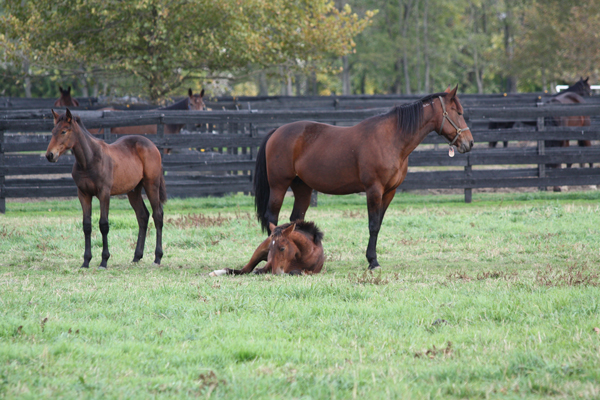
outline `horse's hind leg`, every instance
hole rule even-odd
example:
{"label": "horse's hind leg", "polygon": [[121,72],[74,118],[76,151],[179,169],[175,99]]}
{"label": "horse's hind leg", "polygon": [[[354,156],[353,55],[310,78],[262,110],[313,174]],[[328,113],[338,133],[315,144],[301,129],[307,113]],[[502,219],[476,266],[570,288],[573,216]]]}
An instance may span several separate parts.
{"label": "horse's hind leg", "polygon": [[139,229],[137,243],[134,255],[132,262],[138,262],[143,256],[149,217],[149,212],[144,203],[142,196],[142,184],[140,183],[135,189],[127,194],[130,203],[135,212],[138,223]]}
{"label": "horse's hind leg", "polygon": [[160,199],[160,175],[158,178],[152,181],[150,180],[144,180],[143,185],[152,208],[153,213],[152,215],[156,229],[156,241],[155,258],[154,263],[159,266],[163,255],[162,242],[163,214],[163,208]]}
{"label": "horse's hind leg", "polygon": [[267,231],[270,236],[271,232],[268,227],[268,223],[272,223],[277,226],[279,214],[284,200],[285,194],[289,185],[289,184],[285,185],[281,185],[277,187],[271,187],[270,192],[268,205],[267,210],[265,214],[265,218],[267,222]]}
{"label": "horse's hind leg", "polygon": [[305,183],[297,176],[292,182],[290,186],[294,194],[294,204],[290,219],[293,222],[297,220],[304,220],[305,214],[309,206],[312,192],[312,188]]}

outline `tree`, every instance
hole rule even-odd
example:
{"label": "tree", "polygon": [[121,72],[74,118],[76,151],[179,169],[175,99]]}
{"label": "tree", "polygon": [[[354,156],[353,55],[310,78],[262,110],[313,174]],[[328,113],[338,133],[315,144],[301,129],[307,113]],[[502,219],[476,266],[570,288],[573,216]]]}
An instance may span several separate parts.
{"label": "tree", "polygon": [[225,71],[233,71],[251,64],[259,66],[290,63],[296,64],[298,60],[319,60],[330,55],[340,56],[350,53],[354,46],[353,38],[368,25],[372,13],[360,18],[347,6],[339,10],[328,0],[218,0],[126,0],[117,2],[102,0],[61,0],[50,2],[43,0],[3,0],[2,5],[4,13],[0,21],[0,34],[6,53],[13,57],[23,54],[38,66],[45,68],[81,69],[133,75],[144,83],[146,92],[152,100],[157,100],[179,87],[189,78],[201,76],[213,76]]}

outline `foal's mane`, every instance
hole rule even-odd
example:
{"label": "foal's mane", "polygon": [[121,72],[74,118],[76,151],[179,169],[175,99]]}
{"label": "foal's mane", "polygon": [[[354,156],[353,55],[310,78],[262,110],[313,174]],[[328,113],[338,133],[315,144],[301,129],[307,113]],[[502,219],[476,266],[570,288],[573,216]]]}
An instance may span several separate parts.
{"label": "foal's mane", "polygon": [[394,106],[385,116],[397,115],[397,131],[406,135],[410,135],[416,132],[419,128],[423,121],[423,112],[425,103],[433,106],[433,101],[439,97],[444,97],[449,93],[443,92],[430,94],[412,103]]}
{"label": "foal's mane", "polygon": [[[294,231],[299,231],[307,234],[313,236],[313,242],[318,245],[320,244],[324,236],[323,232],[312,222],[308,221],[302,221],[298,220],[294,223],[296,224]],[[281,237],[283,231],[287,228],[293,224],[291,222],[279,226],[274,229],[272,233],[272,237]]]}

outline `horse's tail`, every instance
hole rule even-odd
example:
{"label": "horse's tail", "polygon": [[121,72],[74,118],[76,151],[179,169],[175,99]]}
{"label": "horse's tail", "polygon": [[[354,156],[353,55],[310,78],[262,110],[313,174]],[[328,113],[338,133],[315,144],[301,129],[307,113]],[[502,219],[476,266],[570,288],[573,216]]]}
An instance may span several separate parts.
{"label": "horse's tail", "polygon": [[159,187],[159,199],[161,204],[165,204],[167,201],[167,196],[166,185],[164,175],[164,173],[161,173]]}
{"label": "horse's tail", "polygon": [[256,161],[253,185],[255,200],[256,216],[261,225],[262,230],[268,232],[268,220],[266,217],[270,194],[270,188],[267,175],[266,144],[276,129],[272,129],[265,137],[259,149]]}

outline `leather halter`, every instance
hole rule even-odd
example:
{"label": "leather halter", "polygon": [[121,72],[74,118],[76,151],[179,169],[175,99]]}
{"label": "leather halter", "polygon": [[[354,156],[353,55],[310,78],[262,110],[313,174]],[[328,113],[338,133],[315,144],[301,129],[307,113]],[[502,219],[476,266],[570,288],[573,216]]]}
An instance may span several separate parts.
{"label": "leather halter", "polygon": [[442,107],[443,113],[443,117],[440,129],[438,133],[438,135],[442,135],[444,125],[446,118],[452,126],[456,129],[456,135],[452,141],[449,140],[449,145],[452,146],[457,140],[463,131],[470,130],[470,127],[460,128],[449,118],[448,113],[446,109],[445,104],[441,96],[438,96],[439,99]]}

